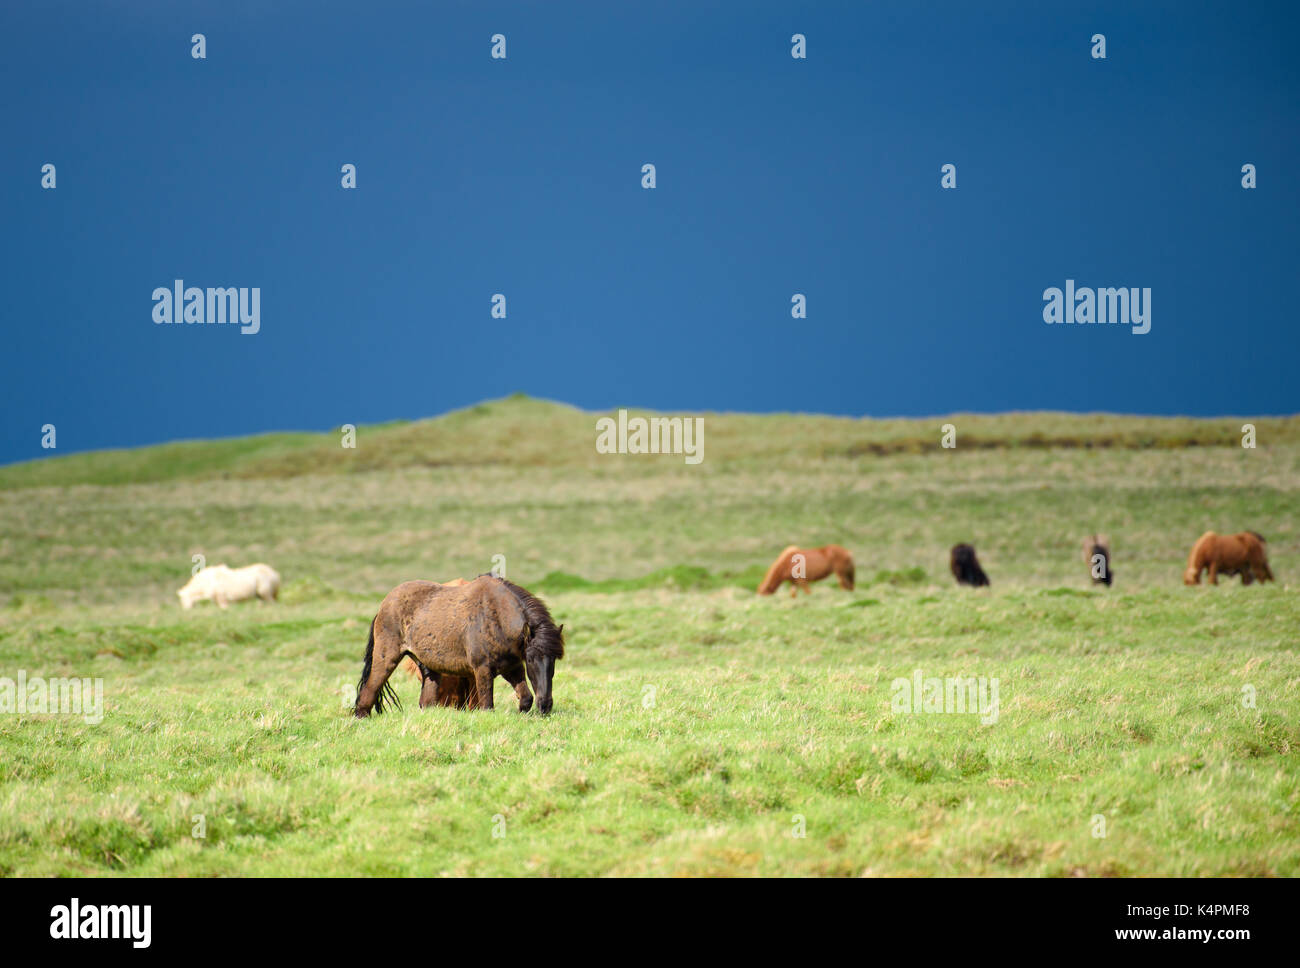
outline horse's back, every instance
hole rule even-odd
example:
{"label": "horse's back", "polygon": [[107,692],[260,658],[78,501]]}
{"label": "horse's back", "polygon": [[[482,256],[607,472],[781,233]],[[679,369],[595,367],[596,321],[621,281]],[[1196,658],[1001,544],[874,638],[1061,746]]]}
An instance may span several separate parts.
{"label": "horse's back", "polygon": [[382,601],[379,610],[379,616],[399,616],[403,618],[409,618],[429,601],[443,586],[438,583],[424,580],[410,580],[401,583],[393,588]]}
{"label": "horse's back", "polygon": [[1231,542],[1233,559],[1243,562],[1254,562],[1264,557],[1264,547],[1256,535],[1251,532],[1241,532],[1222,539]]}
{"label": "horse's back", "polygon": [[380,605],[379,618],[396,619],[402,629],[416,626],[440,633],[458,633],[478,625],[483,618],[494,618],[502,630],[509,634],[521,635],[526,624],[522,607],[513,594],[498,580],[490,576],[481,576],[471,581],[445,584],[421,580],[403,582],[391,590]]}

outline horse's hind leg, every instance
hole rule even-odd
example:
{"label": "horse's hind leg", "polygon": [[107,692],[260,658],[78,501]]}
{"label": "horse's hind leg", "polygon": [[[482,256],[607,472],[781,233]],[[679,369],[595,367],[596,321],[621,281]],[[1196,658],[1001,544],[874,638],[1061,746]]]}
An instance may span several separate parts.
{"label": "horse's hind leg", "polygon": [[520,664],[509,670],[503,671],[502,676],[514,689],[519,701],[518,707],[520,712],[527,712],[532,708],[534,700],[532,695],[527,686],[524,666]]}

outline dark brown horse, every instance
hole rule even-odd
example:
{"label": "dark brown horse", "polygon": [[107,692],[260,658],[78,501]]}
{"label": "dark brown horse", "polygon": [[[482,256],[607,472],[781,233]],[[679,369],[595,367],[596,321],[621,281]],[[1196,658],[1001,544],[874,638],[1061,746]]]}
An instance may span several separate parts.
{"label": "dark brown horse", "polygon": [[961,543],[953,546],[950,552],[950,568],[958,583],[979,587],[990,585],[989,579],[983,570],[976,555],[975,549],[971,544]]}
{"label": "dark brown horse", "polygon": [[1090,565],[1090,573],[1094,583],[1104,584],[1108,587],[1112,585],[1114,574],[1111,568],[1111,555],[1108,538],[1104,535],[1094,534],[1084,539],[1083,546],[1084,560]]}
{"label": "dark brown horse", "polygon": [[359,718],[382,711],[386,699],[401,707],[387,680],[404,656],[411,655],[423,674],[420,708],[438,703],[440,679],[444,675],[469,678],[475,687],[478,708],[493,709],[493,679],[499,674],[514,687],[521,712],[529,711],[534,701],[524,677],[531,683],[541,713],[552,710],[552,686],[555,662],[563,656],[563,626],[556,627],[544,603],[517,585],[486,574],[460,587],[425,581],[408,581],[389,592],[372,621],[354,713]]}

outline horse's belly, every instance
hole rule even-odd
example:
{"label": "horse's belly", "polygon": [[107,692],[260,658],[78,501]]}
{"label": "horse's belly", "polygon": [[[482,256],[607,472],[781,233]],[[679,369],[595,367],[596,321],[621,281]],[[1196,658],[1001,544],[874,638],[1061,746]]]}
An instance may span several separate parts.
{"label": "horse's belly", "polygon": [[414,636],[408,647],[418,660],[435,673],[463,676],[473,676],[474,672],[463,647],[458,643],[451,643],[434,636]]}

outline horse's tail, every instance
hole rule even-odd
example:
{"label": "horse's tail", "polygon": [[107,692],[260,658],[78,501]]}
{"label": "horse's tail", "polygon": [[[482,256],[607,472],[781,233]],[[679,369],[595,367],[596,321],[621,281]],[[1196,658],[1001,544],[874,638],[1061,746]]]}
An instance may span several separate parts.
{"label": "horse's tail", "polygon": [[855,565],[851,553],[841,547],[839,550],[842,555],[839,574],[842,579],[847,589],[852,590],[855,585]]}
{"label": "horse's tail", "polygon": [[[372,670],[374,643],[374,627],[377,616],[371,621],[369,636],[363,663],[363,669],[358,685],[358,699],[370,676]],[[381,714],[384,710],[384,701],[391,701],[394,706],[400,710],[401,706],[400,700],[390,684],[387,680],[376,695],[373,709],[374,713]]]}
{"label": "horse's tail", "polygon": [[563,626],[556,625],[545,603],[525,589],[503,578],[498,578],[518,600],[523,610],[528,628],[525,634],[524,649],[526,653],[534,655],[539,653],[557,660],[564,656]]}
{"label": "horse's tail", "polygon": [[773,594],[784,580],[790,575],[781,573],[784,567],[788,573],[789,555],[798,549],[794,546],[789,546],[781,553],[765,575],[757,590],[757,594],[764,595]]}

